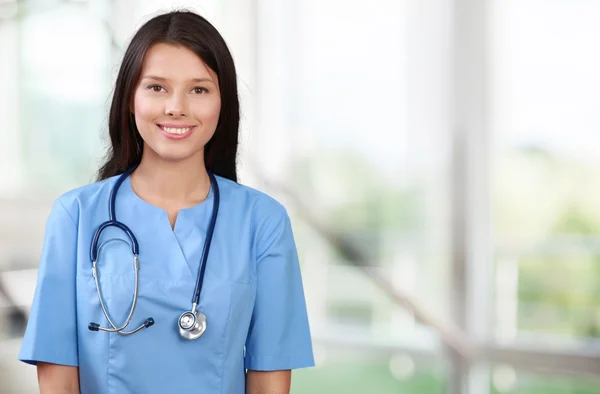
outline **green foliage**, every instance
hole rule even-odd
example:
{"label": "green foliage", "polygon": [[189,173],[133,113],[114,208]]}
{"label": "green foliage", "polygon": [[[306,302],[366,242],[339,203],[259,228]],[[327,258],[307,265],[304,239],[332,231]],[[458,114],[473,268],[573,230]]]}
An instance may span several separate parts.
{"label": "green foliage", "polygon": [[325,213],[327,222],[348,233],[392,230],[404,232],[412,232],[417,230],[422,220],[421,216],[422,210],[419,204],[424,192],[415,186],[398,187],[393,183],[385,180],[367,159],[356,152],[336,150],[320,150],[308,156],[290,160],[288,173],[293,174],[295,187],[301,191],[305,198],[316,201]]}
{"label": "green foliage", "polygon": [[[336,364],[329,364],[315,368],[294,371],[291,394],[330,394],[334,393],[355,394],[363,394],[367,393],[386,394],[406,393],[415,394],[441,394],[446,392],[446,376],[440,371],[431,371],[419,370],[410,378],[403,380],[396,379],[390,372],[389,365],[385,361],[371,360],[352,361]],[[495,394],[507,393],[516,394],[592,394],[600,392],[600,381],[584,380],[577,377],[567,377],[544,375],[533,375],[526,372],[518,372],[515,387],[508,391],[499,392],[490,382],[490,393]]]}
{"label": "green foliage", "polygon": [[405,380],[397,380],[391,374],[386,362],[357,363],[347,363],[306,370],[299,370],[294,372],[292,394],[330,394],[334,393],[355,394],[375,393],[380,394],[412,393],[417,394],[440,394],[444,392],[444,384],[440,377],[427,372],[418,372],[412,378]]}
{"label": "green foliage", "polygon": [[[562,157],[535,146],[528,146],[503,154],[494,164],[493,210],[496,247],[507,248],[504,239],[517,239],[517,243],[525,246],[524,250],[513,250],[519,262],[519,326],[522,330],[579,336],[597,336],[600,329],[600,259],[592,245],[581,240],[582,236],[591,241],[600,231],[600,178],[594,165]],[[399,238],[406,237],[418,239],[424,235],[426,208],[422,202],[433,191],[424,189],[418,179],[412,183],[401,184],[399,180],[389,181],[365,158],[355,151],[322,151],[292,161],[288,172],[294,176],[294,184],[320,206],[327,222],[373,251],[384,233],[388,232]]]}

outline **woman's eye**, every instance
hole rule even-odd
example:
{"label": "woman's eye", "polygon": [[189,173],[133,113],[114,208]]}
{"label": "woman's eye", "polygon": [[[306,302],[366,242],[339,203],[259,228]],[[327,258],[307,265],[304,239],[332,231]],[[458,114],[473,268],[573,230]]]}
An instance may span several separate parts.
{"label": "woman's eye", "polygon": [[158,85],[151,85],[147,88],[155,92],[160,92],[162,89],[162,87]]}
{"label": "woman's eye", "polygon": [[208,90],[206,88],[200,87],[196,87],[192,90],[197,94],[208,93]]}

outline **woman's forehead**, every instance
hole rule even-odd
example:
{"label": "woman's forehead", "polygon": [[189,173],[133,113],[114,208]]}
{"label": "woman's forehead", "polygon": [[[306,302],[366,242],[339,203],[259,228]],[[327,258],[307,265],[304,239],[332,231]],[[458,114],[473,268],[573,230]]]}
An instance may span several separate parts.
{"label": "woman's forehead", "polygon": [[153,79],[177,82],[192,82],[209,81],[216,82],[217,74],[205,64],[205,62],[198,55],[188,48],[184,46],[179,46],[163,43],[158,43],[149,48],[144,58],[141,75],[141,79],[148,77],[155,77]]}

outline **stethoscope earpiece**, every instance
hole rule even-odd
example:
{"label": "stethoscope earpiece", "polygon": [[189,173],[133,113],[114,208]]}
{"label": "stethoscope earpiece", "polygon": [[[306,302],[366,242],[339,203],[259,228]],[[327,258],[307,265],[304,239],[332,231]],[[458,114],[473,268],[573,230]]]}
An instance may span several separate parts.
{"label": "stethoscope earpiece", "polygon": [[89,323],[88,328],[90,331],[94,331],[117,332],[123,335],[129,335],[141,330],[141,329],[150,327],[155,324],[154,318],[150,317],[145,320],[143,324],[136,328],[135,330],[127,332],[122,329],[116,328],[110,329],[102,327],[97,323],[93,322]]}

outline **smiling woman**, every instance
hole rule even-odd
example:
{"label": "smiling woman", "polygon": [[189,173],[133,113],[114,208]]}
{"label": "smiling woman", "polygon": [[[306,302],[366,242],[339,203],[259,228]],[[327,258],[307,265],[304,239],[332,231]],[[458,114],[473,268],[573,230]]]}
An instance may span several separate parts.
{"label": "smiling woman", "polygon": [[[142,71],[142,77],[136,89],[134,99],[134,117],[139,132],[144,142],[143,149],[148,151],[142,160],[183,160],[194,154],[202,156],[204,147],[212,137],[217,127],[221,106],[220,91],[218,87],[218,78],[215,72],[210,70],[194,52],[186,48],[158,42],[147,52]],[[184,143],[174,143],[184,139],[188,140]]]}
{"label": "smiling woman", "polygon": [[179,11],[157,16],[141,27],[126,50],[116,83],[110,111],[109,126],[111,146],[97,182],[67,192],[56,200],[47,224],[37,287],[19,359],[37,366],[41,393],[166,393],[191,391],[234,394],[289,393],[292,369],[314,366],[311,339],[300,268],[290,219],[284,207],[268,195],[237,183],[236,160],[239,126],[239,106],[234,63],[225,42],[213,26],[197,14]]}
{"label": "smiling woman", "polygon": [[[235,162],[237,153],[239,121],[239,104],[235,66],[228,48],[222,37],[211,24],[204,20],[201,24],[191,16],[196,14],[184,12],[169,14],[175,16],[170,20],[156,18],[141,27],[125,54],[116,83],[116,88],[111,107],[109,125],[112,148],[99,174],[99,181],[121,173],[134,164],[146,159],[141,153],[149,148],[154,151],[146,154],[169,160],[176,160],[182,149],[201,154],[207,169],[226,178],[237,181]],[[159,144],[161,140],[156,138],[161,124],[169,128],[182,128],[193,127],[195,136],[185,143],[185,147]],[[163,157],[155,149],[163,152],[168,156]],[[186,24],[198,24],[193,29]]]}

